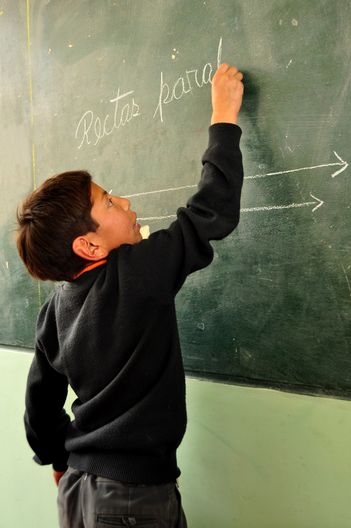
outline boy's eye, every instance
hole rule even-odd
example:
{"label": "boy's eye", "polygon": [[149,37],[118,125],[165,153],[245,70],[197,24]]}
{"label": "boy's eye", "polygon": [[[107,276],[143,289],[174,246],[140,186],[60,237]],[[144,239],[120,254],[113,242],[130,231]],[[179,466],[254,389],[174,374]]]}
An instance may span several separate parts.
{"label": "boy's eye", "polygon": [[113,203],[112,198],[108,198],[108,204],[109,206],[113,206]]}

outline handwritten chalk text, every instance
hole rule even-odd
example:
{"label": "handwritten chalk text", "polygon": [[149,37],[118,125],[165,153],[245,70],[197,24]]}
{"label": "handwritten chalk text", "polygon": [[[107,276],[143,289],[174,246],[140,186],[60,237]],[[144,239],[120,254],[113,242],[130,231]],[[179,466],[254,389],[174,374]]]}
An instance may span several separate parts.
{"label": "handwritten chalk text", "polygon": [[141,115],[140,112],[140,107],[136,102],[133,96],[121,109],[120,104],[120,100],[132,95],[135,91],[131,91],[120,94],[120,88],[118,88],[116,97],[109,101],[114,104],[113,124],[111,126],[112,117],[108,113],[103,119],[98,116],[95,116],[93,111],[89,110],[84,113],[80,119],[76,129],[75,136],[80,142],[78,148],[82,147],[84,143],[90,144],[94,139],[94,146],[104,137],[112,134],[114,130],[123,127],[133,119]]}
{"label": "handwritten chalk text", "polygon": [[[203,66],[201,75],[199,76],[198,69],[186,70],[184,75],[178,78],[173,85],[171,90],[169,83],[164,81],[163,71],[160,75],[160,88],[158,102],[157,106],[153,115],[153,120],[157,115],[163,123],[163,105],[169,104],[175,100],[180,100],[185,95],[192,92],[195,87],[201,88],[205,85],[211,83],[213,69],[212,64],[208,62]],[[220,38],[217,54],[217,66],[218,68],[221,62],[222,46],[222,38]]]}
{"label": "handwritten chalk text", "polygon": [[[134,95],[134,90],[122,93],[118,87],[116,97],[108,101],[114,105],[114,112],[108,113],[102,118],[91,110],[85,111],[79,121],[75,131],[75,138],[79,141],[78,150],[85,144],[89,145],[93,143],[94,146],[98,144],[101,139],[112,134],[117,129],[124,127],[134,119],[141,116],[140,105],[136,101]],[[158,102],[153,115],[154,120],[157,116],[163,124],[164,120],[164,106],[181,99],[186,95],[193,92],[194,89],[201,88],[206,85],[211,84],[214,68],[209,61],[202,68],[186,69],[184,74],[177,78],[173,84],[165,81],[164,73],[160,72],[160,87],[159,91]],[[219,41],[217,52],[217,68],[221,64],[222,46],[222,36]],[[125,104],[122,107],[122,99]]]}

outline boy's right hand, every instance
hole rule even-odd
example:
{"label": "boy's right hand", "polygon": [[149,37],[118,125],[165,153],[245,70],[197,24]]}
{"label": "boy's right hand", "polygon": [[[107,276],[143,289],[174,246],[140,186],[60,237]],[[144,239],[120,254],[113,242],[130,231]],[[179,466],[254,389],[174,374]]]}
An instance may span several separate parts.
{"label": "boy's right hand", "polygon": [[214,75],[212,81],[212,107],[213,111],[211,121],[211,125],[217,123],[231,123],[236,124],[242,101],[244,88],[242,83],[243,75],[236,67],[231,67],[226,64],[221,64]]}
{"label": "boy's right hand", "polygon": [[65,472],[55,471],[54,469],[53,473],[54,479],[57,486],[59,485],[59,482],[62,477],[63,476]]}

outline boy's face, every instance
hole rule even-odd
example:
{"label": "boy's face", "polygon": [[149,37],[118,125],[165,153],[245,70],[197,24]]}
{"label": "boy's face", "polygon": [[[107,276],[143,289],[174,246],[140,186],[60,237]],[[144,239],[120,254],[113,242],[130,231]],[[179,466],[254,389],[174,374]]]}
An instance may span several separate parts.
{"label": "boy's face", "polygon": [[136,213],[130,210],[130,203],[127,199],[111,195],[92,181],[91,188],[91,197],[93,205],[91,211],[91,216],[99,225],[97,231],[93,235],[92,243],[96,244],[108,254],[111,250],[125,244],[135,244],[141,241],[142,237],[140,233],[140,225],[136,223],[137,217]]}

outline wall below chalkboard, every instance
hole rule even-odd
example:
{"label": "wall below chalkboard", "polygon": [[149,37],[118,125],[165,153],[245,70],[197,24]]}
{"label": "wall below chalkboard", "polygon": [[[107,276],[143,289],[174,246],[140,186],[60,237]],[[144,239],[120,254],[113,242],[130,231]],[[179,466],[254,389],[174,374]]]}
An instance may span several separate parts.
{"label": "wall below chalkboard", "polygon": [[[211,528],[218,526],[225,528],[282,528],[349,528],[349,468],[351,464],[351,453],[348,447],[351,434],[350,402],[290,394],[254,388],[247,388],[187,379],[188,429],[178,454],[179,465],[181,469],[180,488],[189,527],[194,528]],[[58,527],[56,502],[57,494],[50,467],[40,467],[31,460],[32,453],[26,441],[21,421],[16,418],[23,413],[23,394],[32,354],[15,353],[0,348],[0,368],[3,378],[0,390],[0,413],[7,432],[3,435],[0,461],[2,472],[0,491],[3,500],[0,517],[1,527],[22,528],[24,519],[26,528],[54,528]],[[68,412],[75,396],[70,393],[66,406]],[[24,483],[19,483],[18,474]]]}

